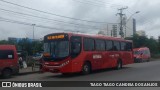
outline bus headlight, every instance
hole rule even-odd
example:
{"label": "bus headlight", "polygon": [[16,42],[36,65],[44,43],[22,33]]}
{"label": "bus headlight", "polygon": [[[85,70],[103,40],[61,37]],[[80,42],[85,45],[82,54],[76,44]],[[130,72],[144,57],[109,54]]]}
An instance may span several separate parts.
{"label": "bus headlight", "polygon": [[68,64],[70,62],[68,61],[65,62],[60,65],[62,67]]}

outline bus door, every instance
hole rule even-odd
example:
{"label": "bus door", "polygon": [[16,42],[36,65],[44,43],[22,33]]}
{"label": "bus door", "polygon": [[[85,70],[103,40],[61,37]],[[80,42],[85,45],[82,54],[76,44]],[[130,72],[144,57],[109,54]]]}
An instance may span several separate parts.
{"label": "bus door", "polygon": [[113,45],[113,41],[107,40],[106,43],[106,49],[104,62],[105,66],[104,64],[105,68],[114,66],[112,64],[115,58],[114,56]]}
{"label": "bus door", "polygon": [[98,69],[103,68],[104,61],[105,57],[105,41],[104,40],[96,39],[95,42],[95,48],[96,54],[93,55],[93,59],[95,59],[97,64],[98,65],[96,65]]}
{"label": "bus door", "polygon": [[132,43],[129,43],[129,41],[126,45],[126,54],[125,52],[126,56],[125,54],[127,61],[126,59],[126,64],[134,63],[133,62],[133,56],[134,58],[132,48]]}
{"label": "bus door", "polygon": [[133,63],[133,56],[132,47],[132,43],[126,42],[128,43],[124,42],[121,42],[121,55],[123,62],[124,65],[127,64]]}
{"label": "bus door", "polygon": [[113,41],[113,52],[112,53],[114,54],[112,54],[114,58],[113,59],[112,65],[115,66],[117,65],[117,61],[120,57],[121,59],[120,46],[120,42],[116,41]]}

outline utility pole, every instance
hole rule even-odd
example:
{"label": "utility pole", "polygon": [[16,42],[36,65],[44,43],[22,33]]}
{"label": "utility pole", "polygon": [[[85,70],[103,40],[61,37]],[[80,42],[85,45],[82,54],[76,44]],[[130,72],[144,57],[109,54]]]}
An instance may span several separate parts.
{"label": "utility pole", "polygon": [[35,42],[34,44],[35,40],[35,35],[34,37],[35,31],[34,33],[35,25],[37,24],[32,24],[33,28],[33,38],[32,43],[33,47],[32,45],[33,50],[33,54],[35,54]]}
{"label": "utility pole", "polygon": [[121,11],[115,15],[119,15],[120,17],[120,30],[119,35],[121,35],[121,38],[124,38],[123,25],[122,26],[123,22],[123,16],[126,14],[123,14],[123,10],[127,9],[128,7],[123,8],[123,7],[117,10]]}
{"label": "utility pole", "polygon": [[36,24],[32,24],[33,28],[33,42],[35,40],[34,33],[34,28]]}

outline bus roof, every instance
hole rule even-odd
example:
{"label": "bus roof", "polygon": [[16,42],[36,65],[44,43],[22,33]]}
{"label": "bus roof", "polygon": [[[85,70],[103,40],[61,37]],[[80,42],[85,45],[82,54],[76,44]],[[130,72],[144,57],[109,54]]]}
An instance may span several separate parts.
{"label": "bus roof", "polygon": [[[133,42],[130,40],[126,40],[121,38],[115,37],[111,37],[103,35],[87,34],[82,33],[84,34],[81,33],[74,33],[68,32],[70,33],[62,32],[60,33],[56,33],[48,34],[48,35],[59,34],[68,34],[70,36],[76,36],[89,37],[93,38],[102,39],[115,40],[122,41]],[[47,36],[47,35],[46,35],[46,36]]]}

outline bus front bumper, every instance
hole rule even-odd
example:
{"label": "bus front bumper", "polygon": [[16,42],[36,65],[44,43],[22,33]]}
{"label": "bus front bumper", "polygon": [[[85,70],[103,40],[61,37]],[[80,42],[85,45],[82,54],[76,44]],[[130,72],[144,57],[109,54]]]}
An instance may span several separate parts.
{"label": "bus front bumper", "polygon": [[43,66],[42,71],[45,72],[60,73],[61,71],[61,67],[53,66]]}
{"label": "bus front bumper", "polygon": [[46,65],[42,67],[42,72],[46,72],[59,73],[72,73],[72,69],[68,66],[48,66]]}

